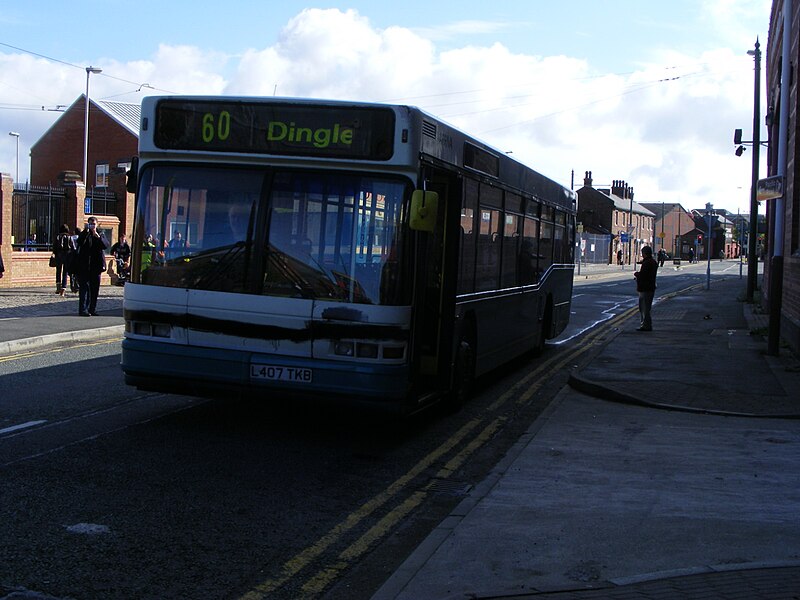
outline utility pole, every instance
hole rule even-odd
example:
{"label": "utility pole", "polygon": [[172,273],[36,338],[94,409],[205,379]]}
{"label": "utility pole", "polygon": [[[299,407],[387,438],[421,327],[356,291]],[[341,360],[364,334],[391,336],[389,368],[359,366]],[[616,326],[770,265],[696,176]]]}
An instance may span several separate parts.
{"label": "utility pole", "polygon": [[756,247],[758,234],[758,211],[757,188],[759,176],[760,134],[760,64],[761,58],[760,45],[757,37],[754,50],[747,53],[754,56],[755,69],[754,94],[753,139],[753,150],[751,183],[750,216],[748,252],[748,267],[746,301],[750,303],[754,301],[758,268],[758,259]]}

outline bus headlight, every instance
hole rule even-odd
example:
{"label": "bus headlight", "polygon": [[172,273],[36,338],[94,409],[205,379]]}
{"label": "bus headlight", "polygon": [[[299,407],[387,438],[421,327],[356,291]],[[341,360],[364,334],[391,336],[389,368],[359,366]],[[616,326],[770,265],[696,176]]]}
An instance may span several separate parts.
{"label": "bus headlight", "polygon": [[145,321],[127,321],[125,328],[126,332],[141,336],[167,338],[171,338],[172,328],[170,324],[162,323],[153,323]]}
{"label": "bus headlight", "polygon": [[398,360],[403,358],[405,354],[405,346],[384,346],[383,351],[383,359]]}
{"label": "bus headlight", "polygon": [[146,336],[150,336],[151,332],[150,323],[138,321],[134,321],[132,324],[132,333],[139,335]]}
{"label": "bus headlight", "polygon": [[357,356],[360,358],[365,358],[376,359],[378,356],[378,345],[371,343],[359,343],[357,346]]}
{"label": "bus headlight", "polygon": [[354,350],[355,344],[351,341],[336,341],[334,344],[334,351],[335,355],[352,357],[355,353]]}
{"label": "bus headlight", "polygon": [[157,337],[169,338],[171,335],[171,327],[169,324],[157,323],[152,324],[152,336]]}

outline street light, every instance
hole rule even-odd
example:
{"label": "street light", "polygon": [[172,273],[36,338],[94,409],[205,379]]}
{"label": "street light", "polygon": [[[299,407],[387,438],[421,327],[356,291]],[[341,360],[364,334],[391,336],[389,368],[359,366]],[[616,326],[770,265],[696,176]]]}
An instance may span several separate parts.
{"label": "street light", "polygon": [[746,301],[752,303],[754,299],[758,268],[758,258],[756,252],[756,243],[758,235],[758,211],[757,188],[759,172],[760,138],[760,71],[761,53],[758,37],[753,51],[748,51],[748,55],[754,56],[754,103],[753,126],[753,151],[751,175],[750,217],[748,247],[748,269],[746,293]]}
{"label": "street light", "polygon": [[19,184],[19,141],[20,133],[11,131],[8,135],[16,138],[16,168],[15,183]]}
{"label": "street light", "polygon": [[83,179],[84,185],[86,185],[87,175],[88,147],[89,106],[89,83],[90,73],[98,74],[102,72],[102,69],[90,66],[86,68],[86,84],[85,107],[84,145],[83,166]]}

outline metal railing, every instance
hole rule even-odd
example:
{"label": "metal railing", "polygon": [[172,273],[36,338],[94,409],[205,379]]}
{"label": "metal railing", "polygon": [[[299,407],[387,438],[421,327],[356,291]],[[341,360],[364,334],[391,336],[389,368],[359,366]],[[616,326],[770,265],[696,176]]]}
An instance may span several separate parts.
{"label": "metal railing", "polygon": [[45,251],[49,249],[59,230],[64,221],[66,195],[63,188],[51,186],[33,186],[26,184],[15,184],[12,197],[12,216],[11,231],[14,241],[13,248],[36,251],[40,250]]}

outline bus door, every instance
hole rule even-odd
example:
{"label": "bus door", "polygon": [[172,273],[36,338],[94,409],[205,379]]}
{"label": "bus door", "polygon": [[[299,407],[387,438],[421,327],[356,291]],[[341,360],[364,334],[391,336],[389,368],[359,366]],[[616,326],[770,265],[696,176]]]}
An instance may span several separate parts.
{"label": "bus door", "polygon": [[438,170],[426,182],[426,190],[438,193],[439,197],[436,226],[432,233],[417,233],[415,314],[414,327],[414,364],[419,392],[448,390],[450,383],[450,370],[454,324],[454,303],[457,271],[455,263],[458,241],[458,216],[453,217],[453,210],[457,213],[461,204],[460,193],[461,185],[456,175]]}

